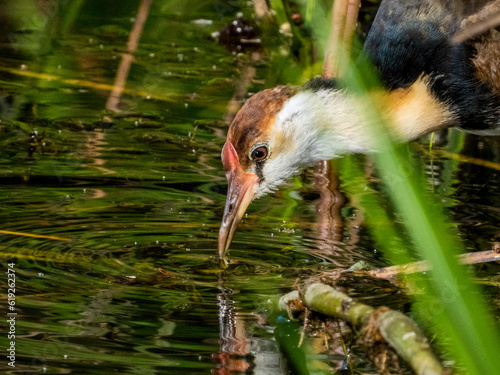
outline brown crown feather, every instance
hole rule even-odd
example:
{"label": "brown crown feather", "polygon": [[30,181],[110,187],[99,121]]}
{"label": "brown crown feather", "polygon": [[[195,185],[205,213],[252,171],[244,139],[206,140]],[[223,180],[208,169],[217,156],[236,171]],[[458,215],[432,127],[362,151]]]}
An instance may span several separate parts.
{"label": "brown crown feather", "polygon": [[229,129],[227,140],[231,142],[235,148],[238,154],[240,163],[245,170],[250,164],[249,154],[252,147],[259,143],[267,143],[269,138],[270,132],[277,115],[283,107],[285,102],[291,98],[299,89],[292,86],[285,86],[281,85],[271,89],[267,89],[259,92],[247,100],[234,119]]}

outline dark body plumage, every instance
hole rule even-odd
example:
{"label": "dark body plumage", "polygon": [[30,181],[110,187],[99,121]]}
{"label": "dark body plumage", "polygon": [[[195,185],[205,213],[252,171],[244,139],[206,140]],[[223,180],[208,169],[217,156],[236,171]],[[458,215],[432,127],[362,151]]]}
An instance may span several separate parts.
{"label": "dark body plumage", "polygon": [[[385,0],[381,5],[365,43],[364,52],[377,69],[381,80],[389,90],[407,87],[423,75],[429,77],[430,90],[442,101],[449,104],[454,112],[458,114],[460,128],[476,131],[498,128],[500,115],[499,105],[500,101],[493,87],[479,77],[472,61],[477,54],[477,49],[483,41],[498,40],[496,35],[483,36],[463,43],[455,44],[451,39],[459,31],[469,16],[489,3],[494,4],[499,1],[460,1],[450,2],[430,0]],[[500,62],[500,56],[497,56],[497,63]],[[489,30],[488,34],[497,33]]]}

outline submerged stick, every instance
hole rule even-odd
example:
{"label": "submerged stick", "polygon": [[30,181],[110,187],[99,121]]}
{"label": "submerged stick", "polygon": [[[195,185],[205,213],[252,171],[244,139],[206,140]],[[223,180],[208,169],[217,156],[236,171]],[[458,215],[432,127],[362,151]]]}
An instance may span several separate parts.
{"label": "submerged stick", "polygon": [[[37,72],[20,69],[9,68],[0,66],[0,72],[6,72],[13,75],[24,77],[28,77],[40,80],[49,81],[56,81],[66,85],[89,88],[95,90],[107,91],[112,92],[115,86],[108,84],[85,80],[68,78],[58,75]],[[168,102],[177,102],[179,99],[172,97],[158,95],[153,92],[124,88],[123,93],[136,96]]]}
{"label": "submerged stick", "polygon": [[[401,313],[385,307],[376,309],[370,306],[357,301],[345,294],[328,285],[321,283],[312,283],[304,287],[300,294],[302,303],[296,302],[298,292],[292,292],[280,298],[280,308],[287,310],[292,306],[301,306],[301,303],[306,307],[312,310],[334,318],[343,320],[349,323],[364,334],[363,339],[365,346],[369,346],[384,342],[389,344],[401,358],[408,362],[416,374],[435,375],[444,374],[444,369],[437,358],[432,352],[426,338],[413,320]],[[377,358],[372,358],[375,363]]]}
{"label": "submerged stick", "polygon": [[0,234],[4,234],[17,236],[21,236],[37,238],[50,239],[61,241],[69,241],[72,239],[61,237],[48,235],[44,235],[29,233],[12,231],[2,230],[0,230]]}

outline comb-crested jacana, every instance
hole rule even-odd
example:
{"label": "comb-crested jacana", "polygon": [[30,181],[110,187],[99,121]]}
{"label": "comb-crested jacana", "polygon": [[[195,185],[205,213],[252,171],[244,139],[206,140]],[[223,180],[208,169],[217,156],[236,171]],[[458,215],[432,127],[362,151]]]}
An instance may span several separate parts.
{"label": "comb-crested jacana", "polygon": [[[456,43],[451,38],[469,24],[480,23],[484,18],[500,9],[500,1],[406,0],[383,0],[365,43],[364,53],[378,73],[383,86],[368,93],[396,140],[405,142],[435,130],[455,126],[473,133],[500,135],[500,37],[495,29],[464,42]],[[340,88],[335,81],[316,79],[301,87],[281,86],[261,91],[247,100],[232,122],[222,152],[222,161],[228,181],[227,199],[219,235],[219,256],[223,257],[229,246],[237,226],[251,201],[275,189],[302,169],[319,161],[331,159],[346,153],[368,153],[377,150],[369,131],[370,120],[363,109],[366,104],[357,93],[344,87]]]}

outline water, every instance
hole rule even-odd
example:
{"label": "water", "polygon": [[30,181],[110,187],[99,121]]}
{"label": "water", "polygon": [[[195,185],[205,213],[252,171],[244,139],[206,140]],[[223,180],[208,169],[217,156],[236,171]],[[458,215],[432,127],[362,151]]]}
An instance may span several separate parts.
{"label": "water", "polygon": [[[49,1],[6,1],[1,6],[0,83],[0,223],[0,254],[3,270],[12,262],[16,273],[16,373],[137,374],[280,373],[282,361],[274,336],[275,300],[291,289],[297,278],[323,269],[346,268],[363,259],[376,266],[386,265],[358,211],[360,195],[351,192],[357,180],[347,179],[341,189],[347,200],[341,211],[344,226],[319,225],[316,210],[320,196],[309,171],[273,195],[254,201],[231,246],[229,267],[222,270],[217,259],[217,237],[227,189],[220,158],[231,99],[242,82],[249,82],[249,93],[282,81],[300,68],[294,56],[278,54],[290,46],[286,37],[268,37],[271,53],[253,49],[240,56],[214,41],[210,35],[234,21],[238,11],[249,17],[254,13],[250,1],[219,2],[194,0],[153,2],[128,71],[125,86],[117,101],[112,94],[132,30],[142,10],[138,1]],[[445,203],[469,251],[487,250],[498,237],[498,168],[480,166],[448,156],[438,156],[429,167],[429,181]],[[491,162],[499,161],[496,140],[469,136],[462,154]],[[369,303],[390,305],[398,302],[383,294],[374,300],[372,295]],[[480,276],[499,274],[496,264],[483,267]],[[330,364],[343,359],[336,354],[324,357]],[[0,336],[1,348],[9,346],[6,332]],[[353,161],[363,166],[364,158],[353,157]],[[363,361],[358,368],[373,371]],[[2,369],[9,369],[5,358],[1,360]],[[284,60],[291,70],[282,70]]]}

